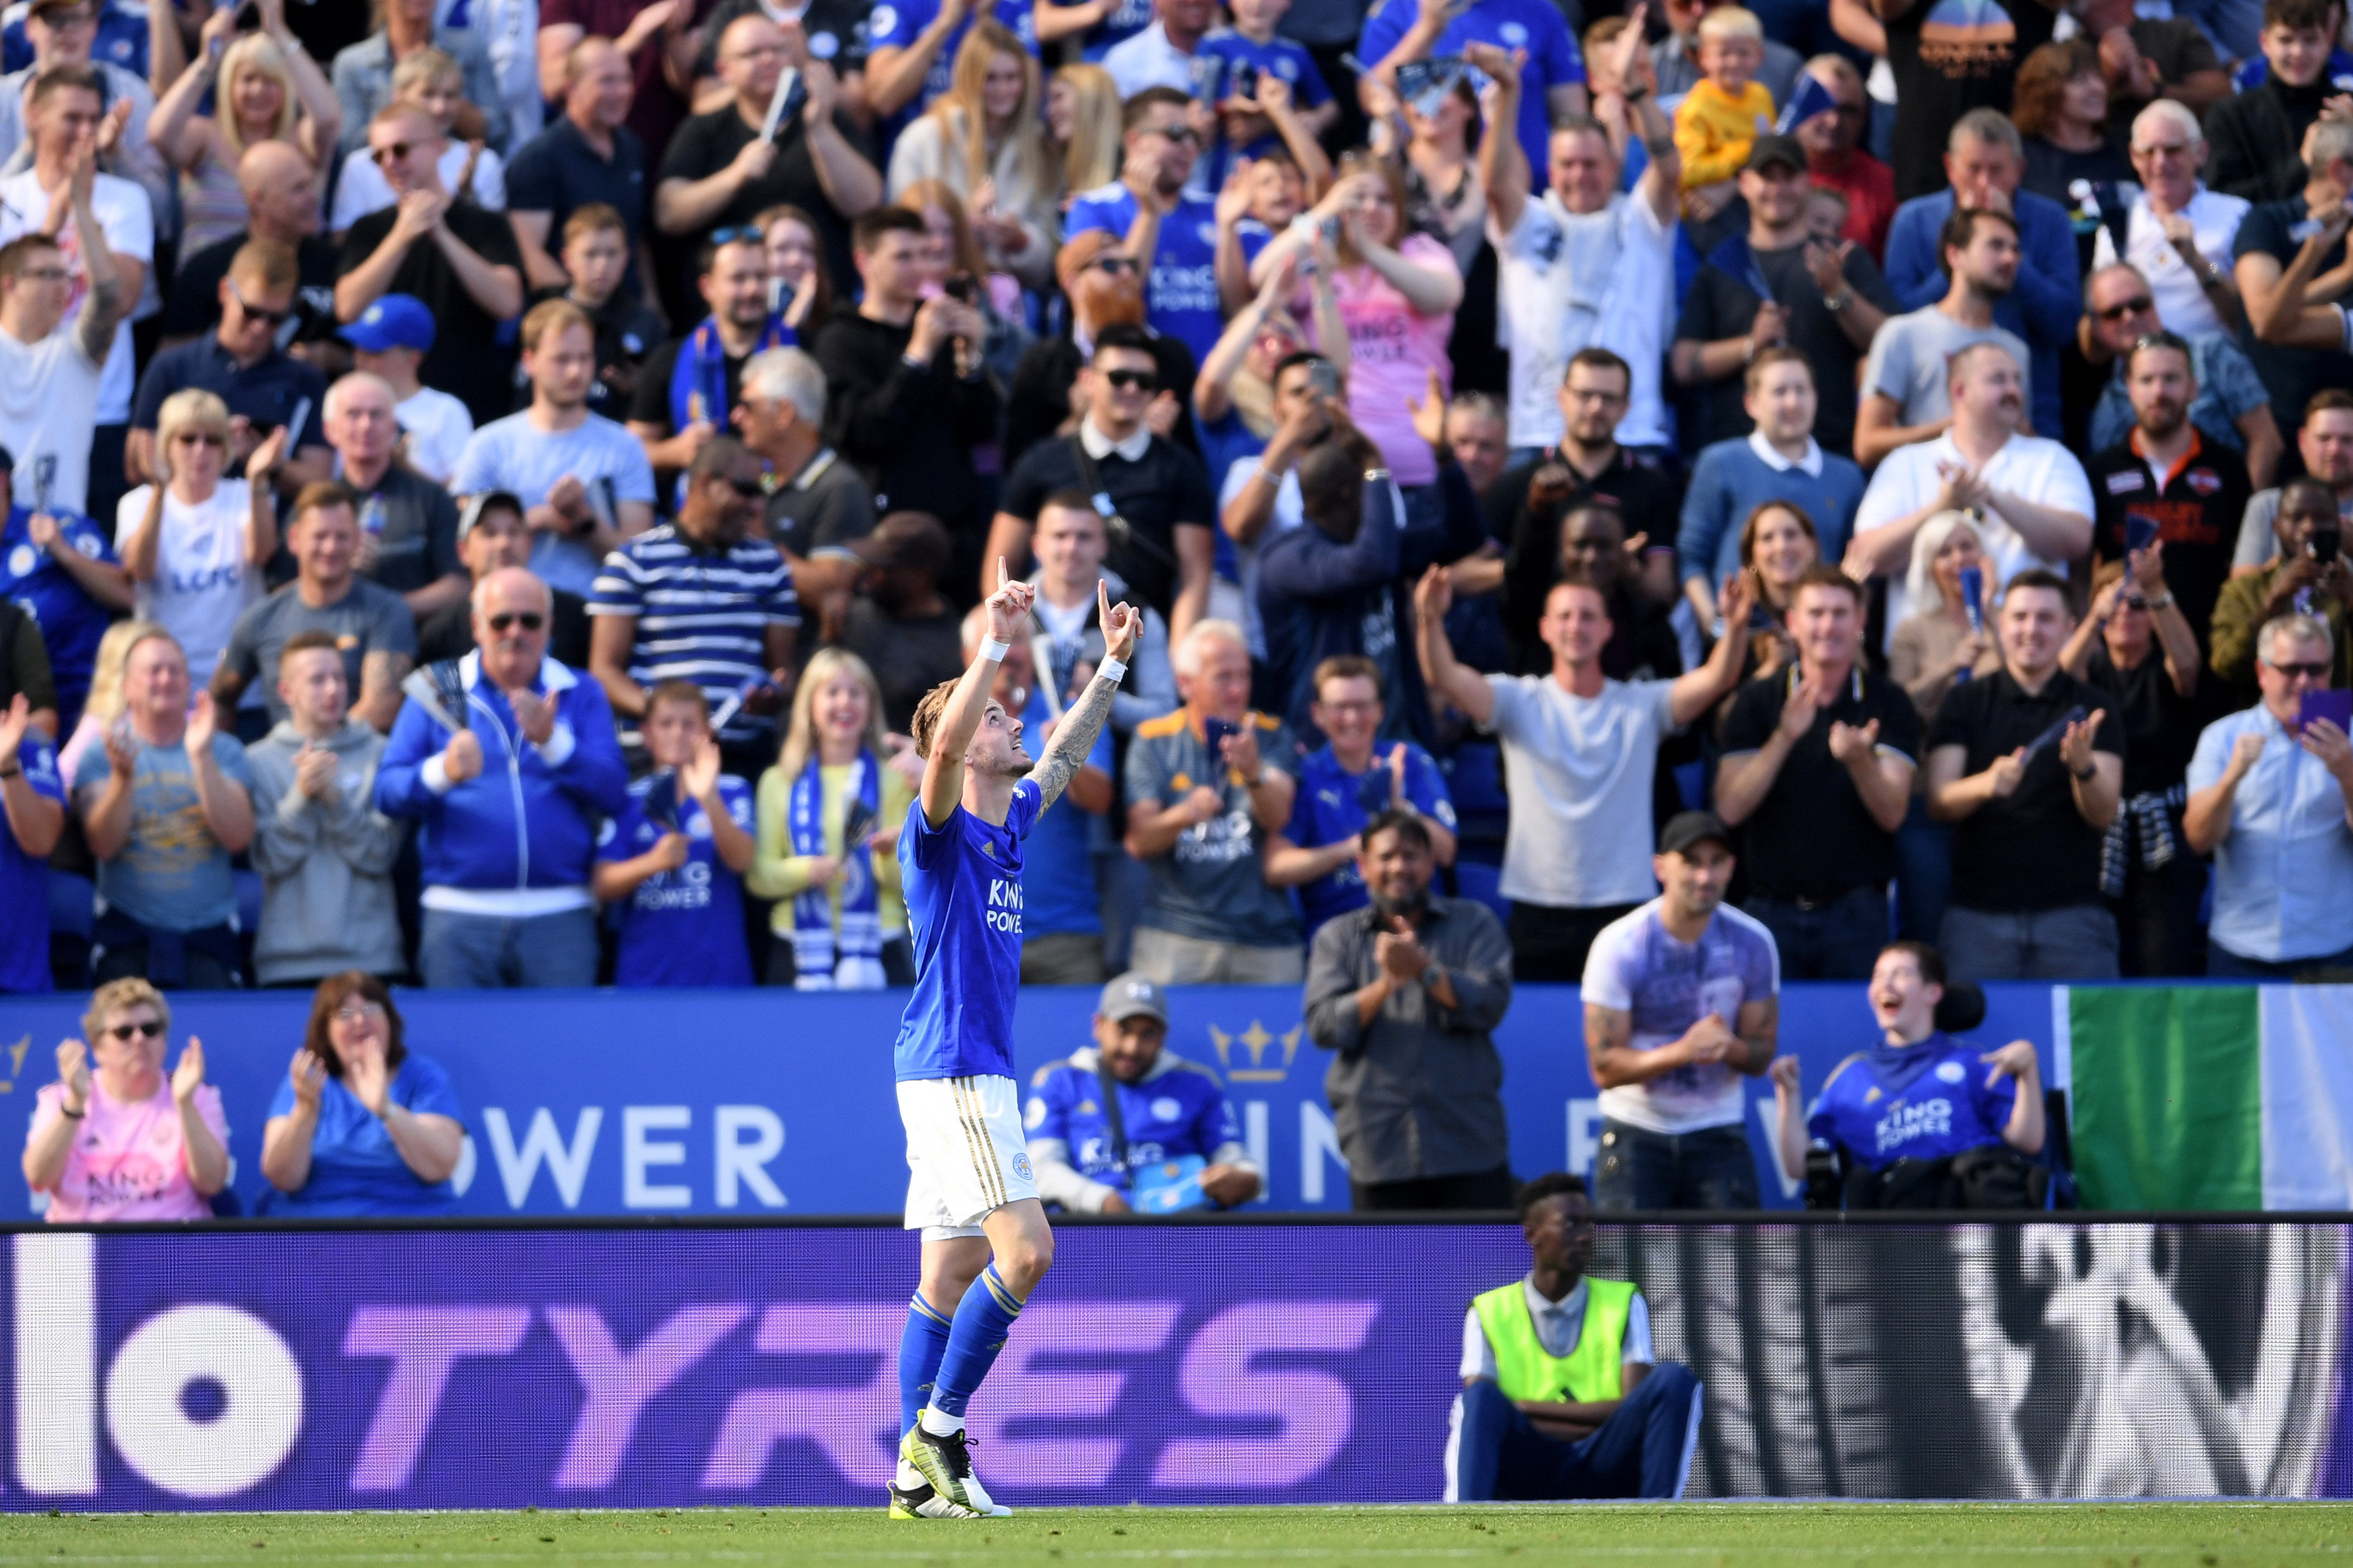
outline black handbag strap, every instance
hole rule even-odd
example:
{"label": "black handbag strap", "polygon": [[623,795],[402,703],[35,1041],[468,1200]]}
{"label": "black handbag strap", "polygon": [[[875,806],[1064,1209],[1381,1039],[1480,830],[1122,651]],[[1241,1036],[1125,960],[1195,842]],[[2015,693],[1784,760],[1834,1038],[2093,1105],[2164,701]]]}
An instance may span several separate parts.
{"label": "black handbag strap", "polygon": [[1115,547],[1136,548],[1155,558],[1160,564],[1172,571],[1182,571],[1179,563],[1171,552],[1134,529],[1119,512],[1103,484],[1096,463],[1087,451],[1082,437],[1075,434],[1066,438],[1076,467],[1082,487],[1093,500],[1095,507],[1103,519],[1110,542]]}
{"label": "black handbag strap", "polygon": [[1128,1163],[1128,1146],[1123,1111],[1117,1091],[1119,1085],[1098,1051],[1096,1073],[1113,1162],[1124,1171]]}

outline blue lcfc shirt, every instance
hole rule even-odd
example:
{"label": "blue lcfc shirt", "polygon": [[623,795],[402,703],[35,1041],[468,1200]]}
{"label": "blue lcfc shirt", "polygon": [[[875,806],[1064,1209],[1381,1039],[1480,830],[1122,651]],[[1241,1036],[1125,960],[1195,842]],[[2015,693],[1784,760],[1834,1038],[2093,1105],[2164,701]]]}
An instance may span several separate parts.
{"label": "blue lcfc shirt", "polygon": [[[673,774],[663,773],[635,781],[621,816],[606,823],[596,856],[600,862],[619,862],[645,854],[670,827],[649,814],[649,800],[659,785],[676,826],[688,839],[688,863],[642,881],[622,906],[614,983],[617,987],[742,987],[754,984],[743,931],[741,878],[718,858],[710,820],[698,801],[679,795]],[[729,818],[746,834],[755,832],[754,793],[742,779],[723,774],[716,786]]]}
{"label": "blue lcfc shirt", "polygon": [[[455,1210],[456,1195],[450,1183],[425,1184],[409,1169],[381,1122],[339,1079],[331,1076],[324,1080],[312,1144],[311,1174],[303,1187],[292,1194],[271,1190],[263,1198],[259,1212],[282,1215],[361,1216],[445,1214]],[[445,1071],[436,1063],[413,1052],[405,1056],[389,1086],[389,1100],[416,1114],[435,1114],[461,1121],[459,1105]],[[291,1116],[296,1102],[292,1082],[282,1079],[269,1111],[269,1118]]]}
{"label": "blue lcfc shirt", "polygon": [[[1092,816],[1072,805],[1063,811],[1040,816],[1023,852],[1025,864],[1021,881],[1025,935],[1101,933],[1100,902],[1092,868]],[[1110,776],[1114,773],[1113,736],[1108,723],[1099,730],[1085,763]],[[1050,715],[1042,690],[1034,689],[1020,720],[1028,735],[1041,735]]]}
{"label": "blue lcfc shirt", "polygon": [[1122,1166],[1115,1160],[1097,1070],[1098,1052],[1090,1047],[1037,1071],[1024,1110],[1025,1130],[1031,1140],[1061,1142],[1067,1163],[1087,1178],[1126,1193],[1132,1192],[1133,1170],[1193,1155],[1213,1164],[1219,1150],[1242,1142],[1238,1119],[1218,1079],[1208,1068],[1178,1058],[1165,1049],[1140,1082],[1115,1083],[1127,1145],[1127,1163]]}
{"label": "blue lcfc shirt", "polygon": [[[0,529],[0,598],[5,598],[31,616],[40,630],[58,691],[60,733],[70,734],[79,719],[90,682],[98,645],[111,617],[109,610],[88,594],[78,581],[29,537],[30,507],[13,507]],[[115,565],[119,561],[105,534],[86,517],[67,512],[56,516],[64,542],[88,559]]]}
{"label": "blue lcfc shirt", "polygon": [[[1216,223],[1213,202],[1187,194],[1159,225],[1145,293],[1147,324],[1185,342],[1198,363],[1204,361],[1222,333],[1224,324],[1214,273]],[[1115,182],[1077,196],[1069,209],[1065,225],[1066,239],[1100,228],[1124,240],[1136,216],[1135,196],[1124,184]]]}
{"label": "blue lcfc shirt", "polygon": [[1809,1137],[1841,1147],[1862,1167],[1877,1171],[1902,1158],[1936,1160],[2000,1142],[2016,1100],[2017,1080],[2005,1075],[1989,1083],[1989,1069],[1977,1046],[1936,1032],[1917,1045],[1898,1048],[1882,1047],[1850,1057],[1835,1069],[1808,1112]]}
{"label": "blue lcfc shirt", "polygon": [[[1328,744],[1303,760],[1293,809],[1283,836],[1298,847],[1314,847],[1339,842],[1356,834],[1377,810],[1366,810],[1365,793],[1367,781],[1377,780],[1381,810],[1387,809],[1389,774],[1387,750],[1376,745],[1374,765],[1364,774],[1346,772]],[[1366,905],[1369,898],[1356,866],[1351,862],[1299,889],[1311,943],[1317,927],[1337,916]],[[1399,742],[1406,751],[1405,795],[1417,810],[1452,833],[1457,827],[1456,815],[1436,762],[1424,749],[1409,742]]]}
{"label": "blue lcfc shirt", "polygon": [[[1449,22],[1430,52],[1431,58],[1462,55],[1466,44],[1483,41],[1507,50],[1525,49],[1529,57],[1521,69],[1523,88],[1516,125],[1535,193],[1548,188],[1549,88],[1582,84],[1587,79],[1581,57],[1560,10],[1547,0],[1480,0]],[[1381,0],[1365,23],[1356,52],[1368,68],[1380,62],[1397,47],[1418,16],[1418,0]],[[1483,74],[1473,71],[1473,80],[1483,82]]]}
{"label": "blue lcfc shirt", "polygon": [[[1215,62],[1209,80],[1209,101],[1219,101],[1238,93],[1237,68],[1247,66],[1250,73],[1272,73],[1291,86],[1294,108],[1311,110],[1331,100],[1332,94],[1304,45],[1279,36],[1261,45],[1228,27],[1207,36],[1197,51],[1196,63]],[[1226,142],[1221,130],[1210,150],[1206,188],[1219,190],[1235,156],[1253,160],[1282,146],[1281,137],[1271,131],[1240,149]]]}
{"label": "blue lcfc shirt", "polygon": [[[0,994],[50,992],[47,860],[26,856],[11,832],[0,827]],[[37,729],[28,728],[16,753],[26,784],[39,797],[64,804],[65,794],[53,745]]]}
{"label": "blue lcfc shirt", "polygon": [[977,1075],[1012,1077],[1012,1031],[1023,930],[1023,846],[1045,808],[1037,782],[1025,778],[1014,786],[1006,824],[993,827],[958,804],[940,826],[931,826],[918,798],[896,841],[917,977],[895,1044],[895,1076],[901,1082]]}
{"label": "blue lcfc shirt", "polygon": [[[1211,479],[1212,492],[1222,495],[1227,474],[1236,461],[1256,458],[1263,452],[1266,443],[1250,430],[1237,407],[1231,405],[1217,421],[1195,420]],[[1220,581],[1240,584],[1239,560],[1231,537],[1221,526],[1214,531],[1213,572]],[[1248,253],[1250,247],[1245,239],[1244,249]],[[1245,226],[1255,220],[1244,220]]]}
{"label": "blue lcfc shirt", "polygon": [[[938,0],[883,0],[871,10],[869,26],[870,51],[911,47],[938,14]],[[955,57],[972,24],[969,14],[942,43],[917,96],[902,111],[902,121],[920,112],[951,86]],[[1030,0],[996,0],[988,14],[1013,33],[1033,58],[1039,53]]]}

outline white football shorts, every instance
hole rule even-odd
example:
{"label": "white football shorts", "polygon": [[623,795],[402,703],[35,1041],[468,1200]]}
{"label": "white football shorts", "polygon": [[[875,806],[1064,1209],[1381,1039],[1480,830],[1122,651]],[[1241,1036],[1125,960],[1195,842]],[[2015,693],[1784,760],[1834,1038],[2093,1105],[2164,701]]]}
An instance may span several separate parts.
{"label": "white football shorts", "polygon": [[990,1213],[1010,1203],[1038,1196],[1022,1121],[1018,1086],[1010,1077],[975,1075],[947,1079],[902,1081],[896,1085],[911,1173],[904,1215],[904,1228],[923,1230],[925,1240],[983,1235],[979,1223]]}

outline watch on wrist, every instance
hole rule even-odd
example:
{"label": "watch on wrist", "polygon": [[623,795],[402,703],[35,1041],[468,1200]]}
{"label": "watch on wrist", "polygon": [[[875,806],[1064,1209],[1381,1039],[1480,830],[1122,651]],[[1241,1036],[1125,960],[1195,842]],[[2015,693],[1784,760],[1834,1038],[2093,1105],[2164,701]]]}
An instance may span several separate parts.
{"label": "watch on wrist", "polygon": [[2073,778],[2080,782],[2087,782],[2096,775],[2096,763],[2087,764],[2081,772],[2072,768],[2068,771]]}
{"label": "watch on wrist", "polygon": [[1843,311],[1854,298],[1852,288],[1842,288],[1835,295],[1824,294],[1823,302],[1825,310],[1832,313]]}
{"label": "watch on wrist", "polygon": [[1625,103],[1630,107],[1638,105],[1650,96],[1651,89],[1646,84],[1636,83],[1622,89],[1620,96]]}
{"label": "watch on wrist", "polygon": [[2160,596],[2147,600],[2147,608],[2151,612],[2157,612],[2173,606],[2176,598],[2169,589]]}

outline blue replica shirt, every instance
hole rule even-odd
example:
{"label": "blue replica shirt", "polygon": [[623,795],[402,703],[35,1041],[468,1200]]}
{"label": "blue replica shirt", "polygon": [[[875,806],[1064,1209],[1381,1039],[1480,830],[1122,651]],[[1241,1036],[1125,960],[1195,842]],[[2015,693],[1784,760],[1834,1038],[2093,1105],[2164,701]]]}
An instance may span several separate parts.
{"label": "blue replica shirt", "polygon": [[[869,25],[869,54],[882,48],[910,48],[938,14],[938,0],[883,0],[871,10]],[[902,110],[902,121],[910,120],[950,88],[955,54],[972,25],[970,13],[952,30],[936,53],[918,96]],[[996,0],[988,14],[1013,33],[1033,58],[1039,53],[1030,0]]]}
{"label": "blue replica shirt", "polygon": [[[1304,111],[1331,101],[1332,94],[1304,45],[1279,36],[1261,45],[1228,27],[1208,35],[1196,53],[1197,70],[1209,62],[1205,91],[1212,104],[1235,96],[1254,96],[1251,79],[1260,74],[1272,73],[1290,85],[1294,107]],[[1220,188],[1234,158],[1255,159],[1282,146],[1281,138],[1271,131],[1239,148],[1225,141],[1222,130],[1209,150],[1206,185],[1212,192]]]}
{"label": "blue replica shirt", "polygon": [[1145,30],[1154,19],[1151,0],[1119,0],[1119,4],[1101,21],[1089,27],[1081,35],[1082,57],[1087,63],[1099,63],[1110,49]]}
{"label": "blue replica shirt", "polygon": [[[1211,479],[1212,489],[1223,497],[1228,472],[1236,461],[1260,457],[1267,443],[1250,429],[1237,407],[1230,406],[1217,421],[1201,421],[1196,416],[1196,426]],[[1233,542],[1223,527],[1215,530],[1213,573],[1219,581],[1240,584],[1239,558]],[[1243,247],[1248,254],[1250,248],[1246,238]]]}
{"label": "blue replica shirt", "polygon": [[[12,833],[0,826],[0,994],[50,992],[47,860],[26,856]],[[16,752],[26,785],[38,796],[64,804],[65,794],[53,745],[37,729],[28,728]]]}
{"label": "blue replica shirt", "polygon": [[[1185,342],[1198,363],[1205,360],[1225,329],[1214,274],[1216,223],[1213,202],[1187,194],[1159,224],[1145,297],[1148,325]],[[1124,184],[1115,182],[1078,196],[1071,204],[1065,221],[1066,239],[1099,228],[1124,239],[1137,214],[1135,196]]]}
{"label": "blue replica shirt", "polygon": [[[135,0],[97,0],[96,28],[90,50],[90,61],[115,65],[144,79],[149,75],[150,30],[145,7]],[[16,0],[0,10],[0,71],[15,74],[36,64],[36,54],[25,25],[30,10],[29,0]]]}
{"label": "blue replica shirt", "polygon": [[1023,846],[1044,810],[1040,788],[1033,779],[1016,784],[1005,825],[993,827],[958,804],[940,826],[931,826],[918,798],[896,840],[917,976],[895,1045],[895,1076],[901,1082],[976,1075],[1012,1077],[1012,1031],[1023,930]]}
{"label": "blue replica shirt", "polygon": [[1114,1081],[1127,1144],[1126,1164],[1115,1162],[1108,1120],[1103,1110],[1098,1051],[1089,1047],[1036,1071],[1024,1111],[1025,1129],[1038,1159],[1068,1164],[1088,1179],[1129,1194],[1134,1170],[1194,1155],[1215,1164],[1221,1150],[1239,1156],[1242,1141],[1238,1119],[1216,1075],[1206,1067],[1185,1060],[1164,1049],[1142,1079],[1133,1084]]}
{"label": "blue replica shirt", "polygon": [[[754,984],[743,930],[741,879],[717,858],[711,822],[699,803],[680,794],[674,774],[664,772],[634,782],[622,814],[607,821],[599,838],[596,859],[615,863],[646,854],[667,831],[682,831],[689,843],[687,863],[642,881],[619,910],[619,936],[613,983],[619,987],[742,987]],[[754,792],[742,779],[723,774],[716,785],[729,818],[745,833],[756,832]]]}
{"label": "blue replica shirt", "polygon": [[[111,617],[108,608],[90,596],[67,570],[30,540],[31,508],[12,508],[0,530],[0,595],[30,615],[40,629],[57,689],[60,734],[70,735],[79,717],[91,679],[98,645]],[[119,561],[106,535],[87,517],[69,512],[57,517],[65,544],[90,559],[115,565]]]}
{"label": "blue replica shirt", "polygon": [[1989,1070],[1976,1045],[1936,1032],[1916,1045],[1902,1047],[1880,1047],[1849,1057],[1836,1068],[1809,1110],[1809,1137],[1843,1149],[1862,1167],[1877,1171],[1902,1158],[1936,1160],[2000,1142],[2016,1102],[2017,1080],[2006,1075],[1989,1081]]}
{"label": "blue replica shirt", "polygon": [[[1314,847],[1339,842],[1358,834],[1370,817],[1388,808],[1390,794],[1389,752],[1376,746],[1374,764],[1363,774],[1346,772],[1328,744],[1306,757],[1302,763],[1293,810],[1282,836],[1300,847]],[[1316,929],[1331,919],[1368,903],[1368,896],[1356,864],[1348,863],[1299,889],[1311,944]],[[1432,756],[1416,743],[1397,742],[1406,752],[1405,797],[1419,812],[1452,833],[1458,823],[1444,781]]]}
{"label": "blue replica shirt", "polygon": [[[1586,75],[1580,54],[1560,10],[1546,0],[1478,0],[1448,23],[1430,52],[1432,58],[1462,55],[1466,44],[1482,42],[1508,50],[1525,49],[1529,58],[1521,68],[1522,90],[1516,130],[1529,165],[1534,193],[1548,189],[1549,89],[1556,86],[1584,84]],[[1365,23],[1356,52],[1367,68],[1377,65],[1396,48],[1418,16],[1418,0],[1380,0]],[[1483,74],[1473,72],[1473,79],[1483,83]]]}
{"label": "blue replica shirt", "polygon": [[[408,1168],[380,1121],[361,1103],[341,1079],[331,1076],[323,1082],[308,1182],[296,1193],[268,1192],[259,1212],[282,1215],[352,1216],[434,1215],[453,1212],[457,1199],[450,1183],[425,1184]],[[455,1121],[463,1120],[446,1072],[435,1062],[412,1052],[405,1056],[390,1084],[389,1099],[415,1114],[438,1114]],[[292,1115],[296,1100],[290,1079],[281,1080],[268,1114],[271,1119]]]}
{"label": "blue replica shirt", "polygon": [[[1023,851],[1025,865],[1021,881],[1025,935],[1099,934],[1102,930],[1100,901],[1093,871],[1094,817],[1072,805],[1061,812],[1041,815]],[[1099,730],[1085,762],[1109,777],[1114,773],[1113,734],[1107,723]],[[1041,736],[1050,715],[1042,690],[1034,689],[1021,718],[1027,735]]]}

